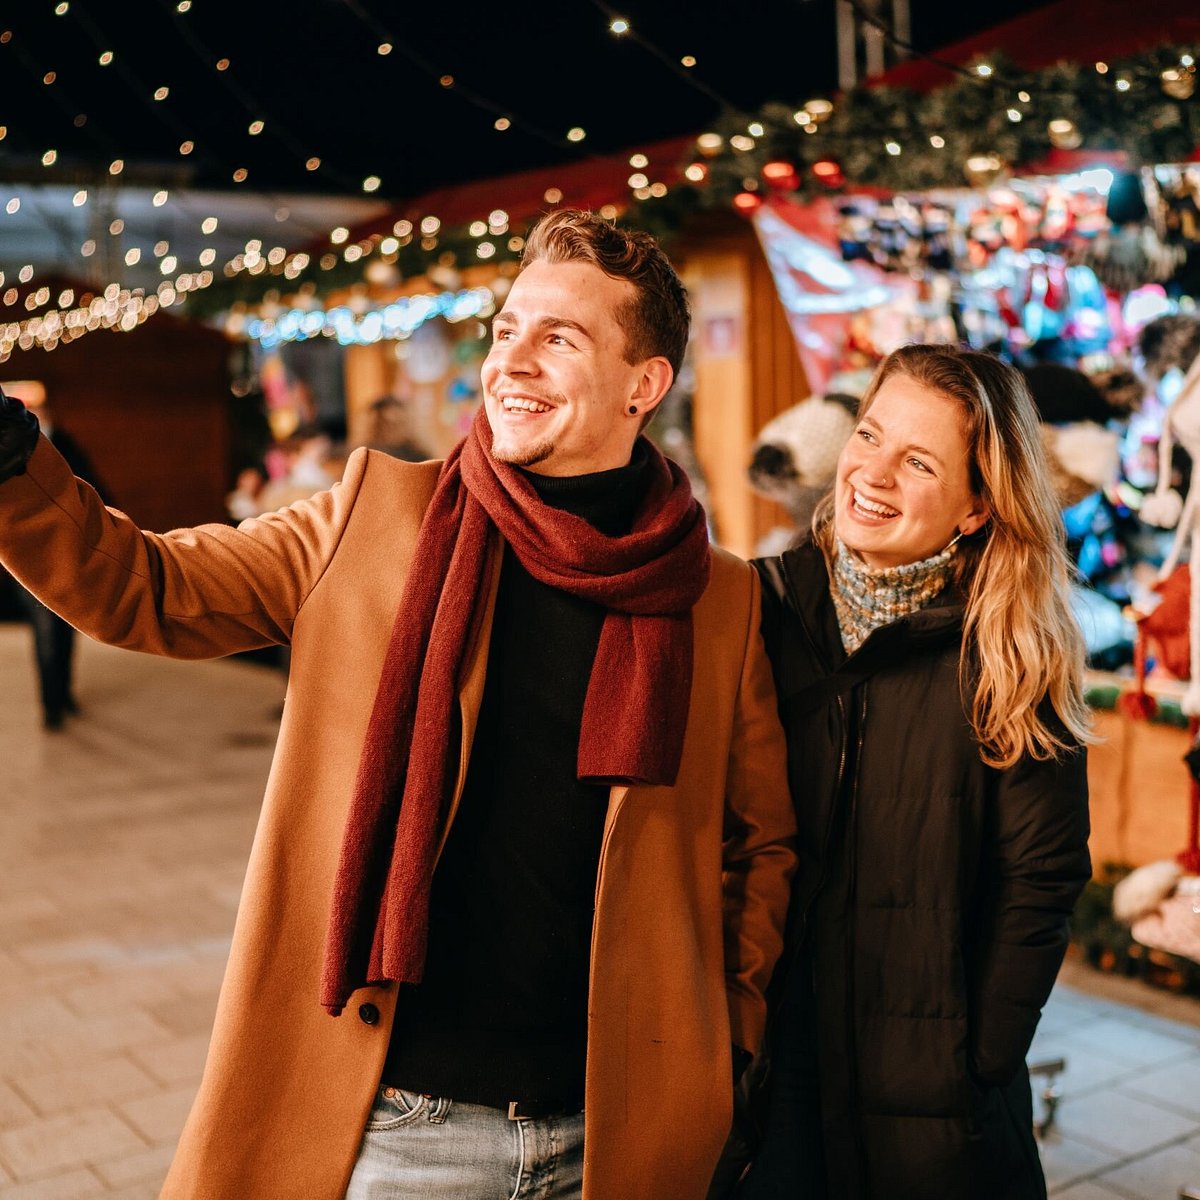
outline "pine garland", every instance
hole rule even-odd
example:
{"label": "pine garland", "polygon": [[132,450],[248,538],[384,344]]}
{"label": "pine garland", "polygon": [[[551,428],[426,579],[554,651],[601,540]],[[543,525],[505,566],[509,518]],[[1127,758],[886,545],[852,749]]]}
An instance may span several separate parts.
{"label": "pine garland", "polygon": [[[1124,152],[1128,167],[1189,160],[1200,145],[1200,114],[1194,93],[1198,48],[1167,44],[1105,65],[1061,63],[1037,71],[1019,70],[999,55],[972,63],[953,82],[925,93],[888,86],[860,86],[836,99],[828,118],[797,124],[804,105],[771,102],[756,113],[726,111],[711,129],[722,138],[716,152],[697,150],[692,161],[706,168],[704,180],[674,185],[662,198],[633,200],[620,219],[668,240],[694,210],[728,208],[741,193],[762,197],[772,189],[762,169],[774,161],[795,167],[786,191],[801,196],[839,194],[859,186],[899,193],[963,187],[1042,160],[1055,148]],[[188,302],[192,312],[220,311],[238,300],[252,305],[273,289],[293,294],[306,281],[323,294],[360,283],[369,255],[322,272],[314,261],[297,280],[286,282],[268,273],[220,281]],[[418,239],[400,249],[394,264],[404,277],[423,274],[436,265],[462,267],[478,264],[477,241],[463,229],[442,231],[435,250],[422,250]],[[521,254],[500,238],[491,263],[511,262]],[[980,170],[967,166],[973,158],[995,159]],[[817,174],[815,164],[835,164],[836,172]]]}

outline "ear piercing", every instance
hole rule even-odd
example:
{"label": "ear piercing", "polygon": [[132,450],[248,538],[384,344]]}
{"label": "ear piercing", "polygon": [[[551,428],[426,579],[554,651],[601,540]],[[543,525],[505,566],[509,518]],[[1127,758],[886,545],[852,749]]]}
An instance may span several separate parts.
{"label": "ear piercing", "polygon": [[637,415],[638,409],[637,405],[630,405],[628,411],[630,415]]}

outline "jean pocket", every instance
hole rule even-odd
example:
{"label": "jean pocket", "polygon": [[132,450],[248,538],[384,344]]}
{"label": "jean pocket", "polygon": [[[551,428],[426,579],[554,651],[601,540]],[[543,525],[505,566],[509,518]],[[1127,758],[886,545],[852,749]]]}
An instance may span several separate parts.
{"label": "jean pocket", "polygon": [[366,1132],[389,1130],[398,1128],[416,1121],[427,1111],[428,1101],[424,1095],[389,1086],[382,1088],[378,1092],[365,1128]]}

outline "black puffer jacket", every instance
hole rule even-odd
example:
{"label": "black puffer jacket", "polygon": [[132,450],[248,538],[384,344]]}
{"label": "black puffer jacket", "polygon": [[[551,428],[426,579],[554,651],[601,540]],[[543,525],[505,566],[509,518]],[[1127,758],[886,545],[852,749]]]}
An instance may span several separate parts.
{"label": "black puffer jacket", "polygon": [[1025,761],[1004,772],[984,766],[963,707],[958,679],[963,607],[951,596],[873,633],[849,659],[841,646],[823,555],[808,542],[779,558],[756,563],[764,582],[764,635],[772,658],[790,756],[789,775],[800,824],[801,865],[795,881],[787,957],[781,962],[779,986],[785,986],[789,960],[811,972],[828,1196],[833,1200],[1028,1200],[1046,1194],[1034,1139],[1026,1054],[1067,945],[1069,913],[1090,874],[1085,751],[1081,749],[1058,761]]}

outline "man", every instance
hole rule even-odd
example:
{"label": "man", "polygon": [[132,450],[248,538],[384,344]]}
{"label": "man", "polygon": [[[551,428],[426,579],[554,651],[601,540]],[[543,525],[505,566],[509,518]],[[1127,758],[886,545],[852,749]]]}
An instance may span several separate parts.
{"label": "man", "polygon": [[360,450],[332,491],[244,525],[148,535],[107,511],[10,408],[0,446],[0,558],[32,589],[95,638],[179,658],[215,656],[275,641],[291,645],[291,679],[277,753],[253,849],[203,1082],[162,1195],[173,1200],[351,1200],[529,1195],[607,1200],[701,1200],[730,1123],[732,1061],[756,1050],[764,1022],[763,990],[780,948],[794,830],[773,691],[759,635],[757,582],[745,564],[708,546],[703,516],[682,475],[637,434],[670,387],[687,339],[684,288],[650,237],[622,232],[583,212],[557,211],[533,231],[483,369],[484,411],[446,463],[408,464]]}

